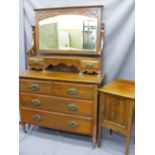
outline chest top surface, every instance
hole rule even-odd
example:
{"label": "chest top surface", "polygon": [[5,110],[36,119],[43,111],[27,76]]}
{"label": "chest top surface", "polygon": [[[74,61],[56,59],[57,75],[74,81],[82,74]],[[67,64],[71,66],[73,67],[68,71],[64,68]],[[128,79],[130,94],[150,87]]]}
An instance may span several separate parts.
{"label": "chest top surface", "polygon": [[102,86],[99,90],[101,92],[112,94],[120,96],[129,98],[134,99],[135,99],[135,82],[130,80],[121,79],[117,79],[113,81],[106,85]]}
{"label": "chest top surface", "polygon": [[25,71],[27,72],[23,72],[19,74],[20,78],[31,79],[49,80],[64,81],[73,82],[90,83],[95,84],[99,84],[103,81],[104,75],[95,75],[83,74],[79,74],[64,72],[41,72],[29,71]]}

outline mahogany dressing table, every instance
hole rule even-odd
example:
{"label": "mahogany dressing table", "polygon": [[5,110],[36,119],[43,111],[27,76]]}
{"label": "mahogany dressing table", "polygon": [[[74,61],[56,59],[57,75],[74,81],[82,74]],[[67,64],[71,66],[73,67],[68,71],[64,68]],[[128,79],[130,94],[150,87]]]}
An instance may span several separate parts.
{"label": "mahogany dressing table", "polygon": [[47,8],[39,9],[35,9],[36,17],[36,25],[32,27],[32,46],[27,53],[27,71],[20,73],[20,93],[20,109],[21,123],[25,131],[27,131],[25,124],[31,124],[69,132],[92,136],[92,141],[95,146],[96,142],[97,133],[98,103],[98,87],[101,86],[104,76],[102,69],[102,58],[104,38],[104,24],[102,24],[102,12],[103,6],[86,6],[84,7]]}

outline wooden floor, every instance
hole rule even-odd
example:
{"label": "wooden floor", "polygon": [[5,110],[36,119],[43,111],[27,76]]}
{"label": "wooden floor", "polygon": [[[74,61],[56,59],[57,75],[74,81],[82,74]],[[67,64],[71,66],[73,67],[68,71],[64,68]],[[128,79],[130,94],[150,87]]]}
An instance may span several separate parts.
{"label": "wooden floor", "polygon": [[[114,132],[111,137],[109,134],[109,130],[103,130],[103,141],[101,149],[96,147],[95,149],[92,148],[91,137],[84,136],[66,133],[48,129],[43,128],[33,127],[31,126],[29,133],[27,134],[24,133],[21,127],[20,128],[19,132],[20,138],[20,143],[19,155],[124,155],[124,151],[125,147],[124,148],[125,137],[122,135],[115,133]],[[129,155],[135,155],[134,135],[133,137],[132,135],[129,151]]]}

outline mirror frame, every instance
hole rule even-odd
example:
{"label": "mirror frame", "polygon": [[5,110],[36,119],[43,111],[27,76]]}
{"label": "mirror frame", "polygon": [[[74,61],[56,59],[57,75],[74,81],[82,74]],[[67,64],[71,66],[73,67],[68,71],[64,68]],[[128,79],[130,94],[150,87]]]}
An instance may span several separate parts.
{"label": "mirror frame", "polygon": [[[36,19],[35,38],[35,48],[37,53],[56,54],[62,54],[69,55],[67,54],[78,55],[101,55],[102,53],[102,40],[101,31],[102,17],[102,13],[103,5],[99,5],[97,6],[80,6],[55,8],[50,8],[34,9],[34,10],[36,13]],[[97,24],[96,49],[94,50],[84,49],[80,50],[68,49],[58,50],[60,49],[50,49],[46,50],[42,49],[39,48],[39,21],[40,21],[47,18],[56,16],[61,15],[74,15],[83,15],[92,17],[92,16],[97,18]]]}

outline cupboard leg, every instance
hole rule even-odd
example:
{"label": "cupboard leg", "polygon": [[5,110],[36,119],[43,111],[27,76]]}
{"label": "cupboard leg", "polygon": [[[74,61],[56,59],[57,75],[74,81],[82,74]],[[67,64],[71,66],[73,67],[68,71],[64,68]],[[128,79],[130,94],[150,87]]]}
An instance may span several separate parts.
{"label": "cupboard leg", "polygon": [[129,127],[126,140],[125,153],[125,155],[128,155],[130,142],[131,135],[131,131],[133,116],[134,102],[132,102],[131,110],[130,114],[129,121],[128,125]]}
{"label": "cupboard leg", "polygon": [[101,147],[102,134],[102,127],[99,127],[98,140],[98,147]]}
{"label": "cupboard leg", "polygon": [[128,134],[126,140],[125,153],[125,155],[128,155],[129,150],[130,138],[130,134]]}

